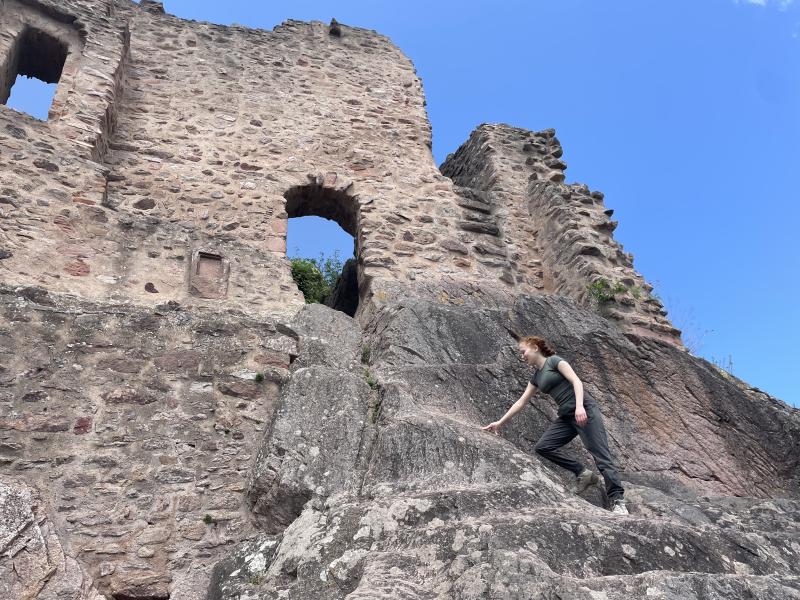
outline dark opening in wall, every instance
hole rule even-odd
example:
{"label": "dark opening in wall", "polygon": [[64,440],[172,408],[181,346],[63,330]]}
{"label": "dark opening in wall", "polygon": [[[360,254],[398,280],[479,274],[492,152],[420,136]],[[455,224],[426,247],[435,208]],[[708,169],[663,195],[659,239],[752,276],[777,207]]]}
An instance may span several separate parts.
{"label": "dark opening in wall", "polygon": [[307,302],[321,302],[351,316],[355,315],[359,299],[356,256],[357,252],[357,202],[353,197],[341,191],[318,185],[312,185],[294,187],[285,194],[287,215],[289,219],[287,246],[292,264],[292,275]]}
{"label": "dark opening in wall", "polygon": [[[27,27],[15,42],[4,69],[5,73],[0,78],[0,101],[10,107],[27,113],[45,121],[67,57],[68,49],[66,45],[56,38],[38,29]],[[34,85],[27,77],[37,81]]]}

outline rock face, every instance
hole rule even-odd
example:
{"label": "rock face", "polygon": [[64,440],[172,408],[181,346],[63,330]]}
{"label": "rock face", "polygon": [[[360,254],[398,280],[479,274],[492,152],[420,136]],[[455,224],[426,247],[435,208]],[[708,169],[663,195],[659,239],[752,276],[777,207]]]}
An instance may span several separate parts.
{"label": "rock face", "polygon": [[25,484],[2,476],[0,481],[0,592],[3,598],[36,598],[47,599],[68,598],[84,598],[88,600],[101,600],[102,596],[93,588],[91,579],[82,569],[77,559],[65,552],[58,535],[57,527],[46,513],[38,493]]}
{"label": "rock face", "polygon": [[343,312],[349,316],[354,317],[358,307],[358,299],[359,293],[358,289],[357,266],[357,261],[354,259],[348,259],[343,266],[342,272],[325,304],[330,307]]}
{"label": "rock face", "polygon": [[[482,125],[439,170],[433,162],[424,96],[413,66],[390,41],[376,33],[339,24],[287,22],[269,32],[182,21],[151,0],[6,0],[0,3],[0,101],[20,73],[59,82],[47,122],[0,106],[0,597],[90,600],[477,598],[800,598],[800,417],[797,411],[687,353],[658,300],[612,235],[615,226],[599,192],[565,182],[562,150],[553,130],[529,132],[502,125]],[[543,335],[570,361],[603,410],[613,452],[620,463],[632,515],[612,516],[599,487],[577,496],[566,474],[535,456],[534,444],[555,413],[548,399],[538,398],[497,436],[481,431],[519,396],[530,373],[517,357],[511,332]],[[335,220],[355,238],[356,252],[329,307],[303,305],[285,251],[288,218],[313,214]],[[569,449],[589,461],[580,444]]]}
{"label": "rock face", "polygon": [[[284,388],[273,429],[258,455],[247,495],[268,534],[244,544],[214,569],[211,598],[550,598],[693,598],[787,598],[800,596],[800,504],[797,500],[800,423],[797,412],[772,399],[753,399],[751,391],[721,377],[711,365],[665,343],[642,338],[638,347],[607,321],[558,296],[521,297],[510,310],[456,307],[414,299],[385,308],[365,327],[363,345],[371,349],[363,377],[377,381],[377,400],[368,401],[367,388],[352,371],[359,340],[354,332],[339,340],[320,307],[306,327],[324,338],[315,342],[314,363],[297,368]],[[554,412],[548,400],[538,399],[497,437],[478,428],[501,415],[525,385],[527,371],[515,356],[509,331],[535,329],[562,348],[603,408],[612,448],[623,468],[631,517],[618,517],[603,509],[604,499],[598,487],[576,497],[566,474],[536,458],[532,447]],[[762,434],[769,428],[783,433],[786,445]],[[677,371],[689,392],[668,380]],[[297,437],[293,449],[287,450],[287,434]],[[589,460],[579,444],[570,449]]]}

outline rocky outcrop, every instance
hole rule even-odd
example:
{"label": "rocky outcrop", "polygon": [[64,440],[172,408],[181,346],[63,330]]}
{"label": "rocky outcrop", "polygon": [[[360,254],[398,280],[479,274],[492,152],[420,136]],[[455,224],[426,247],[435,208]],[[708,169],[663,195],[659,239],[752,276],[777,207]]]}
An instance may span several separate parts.
{"label": "rocky outcrop", "polygon": [[[615,225],[600,193],[566,181],[556,131],[529,132],[504,125],[482,125],[439,171],[433,161],[424,94],[412,63],[383,35],[341,24],[288,21],[269,31],[180,20],[154,0],[0,0],[0,103],[18,74],[59,81],[47,122],[0,107],[0,597],[106,600],[476,598],[798,598],[798,484],[800,435],[799,412],[686,353],[663,308],[612,235]],[[632,513],[623,519],[608,513],[599,487],[576,496],[566,475],[535,456],[534,443],[554,414],[549,401],[540,397],[497,437],[480,430],[516,400],[529,374],[517,357],[511,332],[544,334],[569,359],[603,408],[613,450],[620,460]],[[286,255],[287,219],[308,214],[336,220],[354,238],[355,254],[332,301],[334,308],[304,306]]]}
{"label": "rocky outcrop", "polygon": [[[712,366],[665,343],[641,338],[638,346],[602,318],[559,296],[521,297],[509,310],[469,308],[411,299],[380,310],[364,329],[365,376],[376,381],[378,400],[370,411],[366,386],[359,387],[353,369],[358,346],[355,332],[338,341],[323,308],[305,312],[306,335],[314,342],[313,363],[295,369],[282,394],[278,415],[257,459],[247,498],[269,520],[268,535],[242,545],[215,568],[209,598],[321,598],[630,598],[727,598],[737,594],[758,598],[788,598],[800,595],[798,469],[799,412],[773,399],[763,399],[755,416],[751,397]],[[621,518],[605,510],[602,492],[596,487],[577,497],[566,474],[536,457],[532,446],[554,413],[548,399],[538,398],[498,438],[479,429],[502,414],[525,385],[527,370],[517,357],[510,331],[533,331],[549,337],[582,376],[603,409],[613,450],[622,465],[631,515]],[[787,445],[775,444],[769,431],[781,430]],[[287,451],[287,438],[294,433],[298,441]],[[292,506],[293,521],[279,511]],[[578,444],[570,449],[589,460]],[[289,503],[279,490],[295,495]]]}
{"label": "rocky outcrop", "polygon": [[341,274],[329,296],[324,303],[330,307],[343,312],[349,316],[354,317],[358,307],[359,296],[357,270],[357,261],[354,259],[349,259],[344,263]]}
{"label": "rocky outcrop", "polygon": [[49,514],[38,491],[21,482],[0,476],[0,596],[8,599],[31,600],[35,598],[43,600],[69,598],[85,600],[102,600],[102,596],[93,588],[92,581],[76,559],[63,546],[58,534],[58,527]]}

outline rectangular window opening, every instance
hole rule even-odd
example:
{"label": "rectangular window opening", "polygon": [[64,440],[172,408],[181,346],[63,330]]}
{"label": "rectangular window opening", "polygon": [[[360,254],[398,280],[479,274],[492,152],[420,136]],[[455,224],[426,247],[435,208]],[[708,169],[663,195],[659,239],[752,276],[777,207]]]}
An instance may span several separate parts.
{"label": "rectangular window opening", "polygon": [[68,49],[66,45],[56,38],[40,30],[28,27],[16,41],[10,57],[10,62],[6,82],[6,89],[0,89],[0,100],[9,107],[26,113],[41,120],[47,120],[50,107],[67,57]]}

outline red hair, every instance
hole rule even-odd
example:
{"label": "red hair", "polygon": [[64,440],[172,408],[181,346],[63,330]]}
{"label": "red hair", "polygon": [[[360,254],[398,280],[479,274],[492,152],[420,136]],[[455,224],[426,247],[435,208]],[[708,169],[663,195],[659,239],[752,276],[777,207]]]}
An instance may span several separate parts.
{"label": "red hair", "polygon": [[525,336],[519,338],[519,344],[529,347],[536,346],[546,358],[555,354],[555,350],[550,346],[546,340],[538,336]]}

